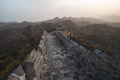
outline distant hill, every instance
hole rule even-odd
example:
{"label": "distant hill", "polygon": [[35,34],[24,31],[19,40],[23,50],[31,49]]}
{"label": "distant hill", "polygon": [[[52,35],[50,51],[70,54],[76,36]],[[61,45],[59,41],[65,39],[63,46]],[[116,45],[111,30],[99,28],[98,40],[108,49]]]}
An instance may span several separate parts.
{"label": "distant hill", "polygon": [[58,23],[63,21],[64,20],[70,20],[76,24],[77,25],[81,27],[84,26],[94,24],[104,24],[108,23],[104,21],[96,18],[88,18],[84,17],[78,18],[70,17],[66,17],[60,18],[56,17],[56,18],[49,20],[47,20],[47,22],[54,23]]}
{"label": "distant hill", "polygon": [[35,23],[29,22],[23,21],[25,22],[20,23],[16,22],[0,22],[0,30],[4,30],[14,28],[21,28],[25,27],[29,25],[33,25]]}
{"label": "distant hill", "polygon": [[70,17],[64,17],[61,19],[67,20],[67,19],[71,20],[75,22],[86,21],[92,24],[96,24],[105,23],[105,21],[95,18],[93,18],[87,17],[89,18],[85,17],[78,18]]}
{"label": "distant hill", "polygon": [[105,16],[101,17],[102,20],[112,23],[120,23],[120,16],[114,15],[110,15],[112,16]]}
{"label": "distant hill", "polygon": [[9,23],[1,22],[0,23],[0,28],[8,24]]}
{"label": "distant hill", "polygon": [[[54,30],[56,26],[55,24],[47,23],[43,23],[34,25],[33,23],[32,26],[30,22],[29,24],[27,23],[12,23],[8,24],[6,27],[5,25],[6,29],[5,27],[3,31],[3,28],[1,32],[0,30],[0,39],[1,37],[0,42],[0,54],[4,54],[4,53],[8,54],[7,53],[12,51],[13,48],[14,50],[18,48],[17,47],[21,46],[22,47],[21,45],[24,44],[24,45],[27,43],[24,43],[24,41],[27,42],[28,44],[31,38],[38,39],[40,39],[40,35],[41,36],[43,31],[45,30],[47,31],[51,31],[52,29]],[[11,25],[13,24],[14,26]]]}

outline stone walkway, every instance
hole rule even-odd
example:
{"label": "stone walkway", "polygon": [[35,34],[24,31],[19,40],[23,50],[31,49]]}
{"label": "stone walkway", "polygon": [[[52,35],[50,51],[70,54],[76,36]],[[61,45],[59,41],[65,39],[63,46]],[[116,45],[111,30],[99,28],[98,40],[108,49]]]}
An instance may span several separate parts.
{"label": "stone walkway", "polygon": [[[105,61],[100,57],[94,53],[91,52],[86,49],[81,47],[77,49],[75,48],[77,47],[72,47],[68,49],[64,47],[62,43],[64,43],[63,41],[67,42],[65,38],[61,43],[61,40],[57,37],[59,36],[60,38],[60,34],[56,36],[54,35],[56,34],[49,34],[46,36],[46,40],[44,44],[45,47],[44,54],[42,54],[43,58],[42,59],[42,64],[40,76],[40,80],[120,80],[120,75],[118,70],[113,66]],[[81,45],[77,45],[78,47]],[[102,52],[101,54],[103,54]],[[108,60],[110,60],[109,58]],[[116,62],[115,60],[114,62]],[[61,37],[62,39],[62,36]],[[71,44],[72,46],[72,43]]]}
{"label": "stone walkway", "polygon": [[47,42],[46,46],[47,46],[46,50],[47,48],[46,52],[47,51],[45,55],[44,56],[43,65],[44,65],[43,67],[44,73],[41,74],[41,79],[44,80],[78,80],[78,71],[79,73],[78,69],[80,68],[77,68],[76,63],[75,59],[74,61],[73,59],[73,55],[72,57],[71,53],[73,54],[72,52],[66,49],[65,48],[54,35],[48,35],[47,38]]}

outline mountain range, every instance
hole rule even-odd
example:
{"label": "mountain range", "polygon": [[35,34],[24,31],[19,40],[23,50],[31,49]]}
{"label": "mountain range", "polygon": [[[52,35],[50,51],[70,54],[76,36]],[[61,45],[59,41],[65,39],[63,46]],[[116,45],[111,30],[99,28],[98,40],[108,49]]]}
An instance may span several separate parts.
{"label": "mountain range", "polygon": [[[38,22],[26,22],[26,21],[19,23],[21,22],[0,22],[0,75],[4,75],[1,77],[5,77],[13,68],[19,64],[21,64],[24,59],[27,55],[33,48],[37,48],[37,44],[38,45],[42,35],[43,31],[51,32],[56,30],[58,28],[62,28],[60,31],[67,33],[68,37],[81,44],[92,51],[93,50],[97,48],[102,50],[102,51],[106,52],[116,58],[120,59],[120,23],[111,23],[100,19],[94,18],[89,18],[81,17],[83,18],[66,17],[60,18],[56,17],[56,18],[49,20]],[[9,71],[5,69],[9,67],[11,67],[9,70]],[[71,34],[71,35],[69,34],[70,32]],[[16,62],[13,61],[18,61]],[[12,64],[12,68],[11,66]],[[16,63],[18,64],[15,64]]]}

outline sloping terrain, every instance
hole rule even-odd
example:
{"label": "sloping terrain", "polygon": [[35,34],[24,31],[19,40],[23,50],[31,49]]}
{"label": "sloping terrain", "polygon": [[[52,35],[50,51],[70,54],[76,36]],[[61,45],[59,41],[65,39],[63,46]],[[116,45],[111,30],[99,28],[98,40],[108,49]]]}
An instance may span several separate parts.
{"label": "sloping terrain", "polygon": [[[36,79],[37,80],[119,80],[120,78],[120,60],[114,58],[114,57],[107,54],[98,49],[97,49],[94,51],[93,52],[72,40],[68,38],[62,32],[54,31],[56,32],[48,33],[44,32],[44,33],[40,42],[37,49],[35,50],[34,48],[33,50],[28,58],[25,62],[25,65],[23,65],[23,69],[25,72],[22,71],[22,74],[24,74],[20,76],[21,72],[15,72],[22,68],[17,67],[20,69],[13,71],[10,75],[7,80],[15,80],[20,79],[12,74],[14,74],[21,77],[25,77],[25,79],[30,80]],[[16,78],[18,79],[13,79]]]}
{"label": "sloping terrain", "polygon": [[77,39],[79,43],[81,40],[84,44],[85,42],[85,46],[89,46],[91,49],[91,47],[98,48],[109,53],[117,58],[120,58],[120,50],[119,52],[120,48],[120,41],[119,43],[120,39],[120,28],[115,28],[107,25],[95,24],[93,25],[91,25],[77,29],[74,31],[72,31],[74,35],[74,36],[71,37],[75,38],[76,36],[76,41]]}
{"label": "sloping terrain", "polygon": [[[21,64],[22,60],[24,60],[23,57],[24,59],[29,52],[34,48],[38,49],[37,48],[38,43],[39,45],[39,39],[40,41],[43,31],[45,30],[49,32],[55,31],[58,27],[61,28],[60,30],[65,32],[66,35],[72,39],[77,42],[81,44],[88,49],[92,51],[93,51],[97,48],[116,58],[120,59],[120,27],[119,29],[120,24],[118,23],[108,23],[98,19],[92,18],[79,18],[66,17],[62,18],[53,18],[55,19],[39,22],[34,23],[30,22],[25,22],[19,23],[15,22],[11,23],[5,23],[1,22],[0,25],[0,65],[0,74],[2,74],[4,76],[8,74],[16,65]],[[9,70],[8,67],[9,67],[11,68]],[[71,35],[70,33],[71,31]],[[9,66],[13,66],[11,67]]]}
{"label": "sloping terrain", "polygon": [[25,21],[21,23],[15,22],[0,22],[0,31],[7,30],[5,29],[18,28],[23,28],[29,25],[35,24],[31,22],[27,22]]}
{"label": "sloping terrain", "polygon": [[13,28],[0,31],[0,76],[1,74],[0,79],[5,77],[13,68],[22,63],[22,62],[28,53],[30,53],[30,52],[33,48],[37,48],[38,43],[41,38],[41,36],[44,30],[48,31],[48,32],[52,31],[56,29],[55,27],[57,26],[56,24],[46,23],[40,23],[42,24],[31,25],[25,26],[27,27],[19,28]]}

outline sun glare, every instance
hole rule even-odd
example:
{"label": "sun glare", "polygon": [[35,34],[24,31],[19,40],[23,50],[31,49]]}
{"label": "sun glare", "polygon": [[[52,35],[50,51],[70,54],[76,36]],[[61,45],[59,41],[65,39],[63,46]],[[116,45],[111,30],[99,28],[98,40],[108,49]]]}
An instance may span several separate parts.
{"label": "sun glare", "polygon": [[55,5],[59,8],[62,7],[63,8],[70,9],[74,9],[78,10],[79,9],[83,9],[88,12],[93,11],[93,12],[102,14],[111,13],[111,14],[116,12],[116,13],[120,11],[116,8],[120,7],[118,6],[120,2],[119,0],[56,0],[56,1]]}

